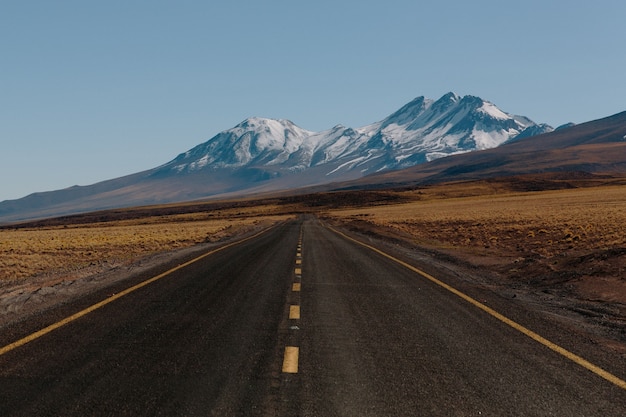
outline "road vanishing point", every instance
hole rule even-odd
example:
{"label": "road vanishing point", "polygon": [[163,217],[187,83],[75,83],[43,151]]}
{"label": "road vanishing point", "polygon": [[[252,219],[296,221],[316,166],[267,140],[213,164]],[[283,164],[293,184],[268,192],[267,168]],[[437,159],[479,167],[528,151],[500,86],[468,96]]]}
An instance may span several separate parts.
{"label": "road vanishing point", "polygon": [[465,285],[448,271],[395,256],[362,238],[358,240],[328,226],[313,216],[302,216],[241,240],[218,247],[159,272],[132,278],[20,322],[0,334],[0,416],[504,416],[626,416],[626,386],[623,365],[588,354],[587,346],[541,321],[540,316],[493,294],[489,297]]}

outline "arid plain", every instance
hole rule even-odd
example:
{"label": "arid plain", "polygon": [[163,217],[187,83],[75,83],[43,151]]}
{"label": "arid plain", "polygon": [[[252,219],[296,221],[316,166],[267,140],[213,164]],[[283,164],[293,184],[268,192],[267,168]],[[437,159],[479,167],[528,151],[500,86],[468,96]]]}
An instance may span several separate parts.
{"label": "arid plain", "polygon": [[[582,178],[571,180],[534,176],[485,181],[465,182],[390,191],[349,191],[244,201],[164,206],[106,212],[9,226],[0,229],[0,323],[18,320],[20,316],[47,307],[47,301],[61,302],[63,296],[73,296],[92,287],[80,284],[97,276],[99,285],[106,285],[108,279],[118,279],[139,264],[147,266],[162,262],[174,253],[215,244],[244,235],[300,214],[312,213],[347,230],[409,250],[438,254],[461,269],[485,271],[480,283],[498,293],[586,328],[608,345],[626,355],[626,180],[619,178]],[[64,293],[60,290],[72,285],[79,290]]]}

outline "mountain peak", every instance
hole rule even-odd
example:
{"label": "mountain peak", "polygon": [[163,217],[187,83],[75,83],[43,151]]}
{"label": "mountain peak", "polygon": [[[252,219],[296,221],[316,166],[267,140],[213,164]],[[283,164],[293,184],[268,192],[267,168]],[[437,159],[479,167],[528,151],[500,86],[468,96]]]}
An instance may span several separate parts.
{"label": "mountain peak", "polygon": [[426,110],[426,109],[432,102],[431,100],[427,100],[424,96],[420,96],[405,105],[385,119],[382,124],[382,128],[392,124],[403,125],[413,120]]}
{"label": "mountain peak", "polygon": [[458,102],[461,98],[461,97],[454,92],[448,92],[439,99],[438,101]]}
{"label": "mountain peak", "polygon": [[467,95],[460,98],[459,104],[469,106],[467,107],[478,106],[482,106],[486,101],[479,97],[471,95]]}
{"label": "mountain peak", "polygon": [[254,116],[256,117],[251,117],[244,120],[232,129],[240,129],[251,130],[271,128],[281,127],[285,127],[290,128],[296,126],[293,122],[285,119],[278,119],[258,117]]}
{"label": "mountain peak", "polygon": [[459,102],[460,98],[456,93],[450,92],[440,98],[432,104],[432,111],[438,113],[442,113]]}

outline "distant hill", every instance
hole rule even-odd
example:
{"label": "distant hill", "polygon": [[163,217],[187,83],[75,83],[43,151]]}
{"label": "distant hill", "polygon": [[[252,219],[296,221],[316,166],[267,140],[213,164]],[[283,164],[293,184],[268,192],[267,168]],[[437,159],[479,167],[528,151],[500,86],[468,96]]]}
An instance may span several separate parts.
{"label": "distant hill", "polygon": [[21,199],[0,202],[0,222],[55,216],[104,209],[243,195],[303,187],[357,179],[369,174],[411,167],[452,155],[493,148],[517,138],[523,138],[553,130],[550,126],[536,123],[525,117],[506,113],[490,102],[474,96],[461,96],[449,93],[437,100],[418,97],[381,121],[356,129],[339,125],[321,132],[308,131],[287,120],[250,118],[231,129],[224,131],[163,165],[147,171],[90,185],[32,194]]}

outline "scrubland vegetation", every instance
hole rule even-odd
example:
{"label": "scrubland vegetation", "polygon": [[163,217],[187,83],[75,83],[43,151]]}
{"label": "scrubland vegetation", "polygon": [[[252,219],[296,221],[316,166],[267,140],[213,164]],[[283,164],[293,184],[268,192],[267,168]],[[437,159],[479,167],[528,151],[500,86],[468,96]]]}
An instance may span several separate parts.
{"label": "scrubland vegetation", "polygon": [[162,216],[154,216],[137,219],[86,224],[73,224],[32,228],[17,228],[0,230],[0,281],[18,282],[27,278],[44,274],[55,275],[68,279],[74,278],[109,267],[126,264],[140,257],[156,253],[190,246],[200,243],[213,242],[285,219],[286,215],[271,216],[272,207],[261,206],[248,209],[245,213],[230,211]]}
{"label": "scrubland vegetation", "polygon": [[570,250],[593,250],[626,247],[626,187],[601,187],[582,189],[451,197],[439,195],[426,195],[420,200],[403,204],[331,211],[330,216],[347,221],[363,221],[379,226],[392,228],[413,237],[416,242],[432,245],[441,248],[462,248],[485,254],[493,252],[509,255],[521,253],[534,253],[546,257],[551,257]]}

